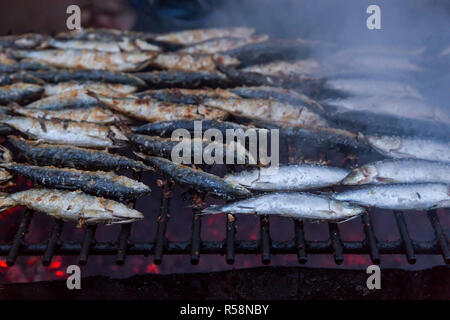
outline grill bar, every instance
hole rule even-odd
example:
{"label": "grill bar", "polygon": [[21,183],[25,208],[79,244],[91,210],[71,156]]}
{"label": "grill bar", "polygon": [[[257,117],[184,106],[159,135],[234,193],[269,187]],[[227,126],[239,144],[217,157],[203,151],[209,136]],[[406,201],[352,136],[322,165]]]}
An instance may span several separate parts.
{"label": "grill bar", "polygon": [[199,263],[200,255],[200,249],[202,244],[201,237],[201,215],[199,215],[202,209],[201,210],[202,203],[204,199],[204,195],[200,195],[194,194],[193,207],[193,220],[192,224],[191,247],[190,253],[191,257],[191,263],[195,265]]}
{"label": "grill bar", "polygon": [[307,261],[306,243],[305,238],[304,228],[303,221],[301,220],[294,220],[294,227],[296,246],[297,250],[298,262],[301,264],[305,264]]}
{"label": "grill bar", "polygon": [[340,265],[343,261],[343,251],[342,242],[340,238],[339,228],[338,227],[336,223],[329,223],[329,232],[332,245],[334,253],[334,259],[336,264]]}
{"label": "grill bar", "polygon": [[54,220],[54,224],[50,237],[48,241],[47,246],[42,259],[42,264],[47,267],[51,263],[58,240],[62,232],[63,226],[63,222],[60,220]]}
{"label": "grill bar", "polygon": [[447,264],[450,264],[450,254],[449,245],[439,220],[436,210],[433,210],[427,213],[427,214],[430,221],[434,230],[436,238],[439,242],[444,260]]}
{"label": "grill bar", "polygon": [[225,241],[226,255],[226,260],[228,264],[233,264],[235,260],[235,252],[236,228],[236,220],[235,216],[231,214],[227,214],[226,217],[226,237]]}
{"label": "grill bar", "polygon": [[169,210],[172,191],[172,186],[170,182],[166,180],[163,187],[160,209],[157,224],[157,229],[155,245],[154,264],[158,265],[162,263],[163,254],[165,245],[167,241],[165,236],[167,227],[167,223],[170,217]]}
{"label": "grill bar", "polygon": [[270,230],[269,217],[263,215],[260,219],[260,225],[261,243],[262,263],[265,264],[269,264],[271,260],[271,243]]}
{"label": "grill bar", "polygon": [[414,264],[416,261],[416,259],[412,242],[410,237],[409,234],[404,216],[402,212],[395,211],[394,214],[400,234],[404,248],[405,248],[407,259],[410,264]]}
{"label": "grill bar", "polygon": [[86,265],[87,263],[90,248],[93,244],[95,241],[95,233],[97,228],[96,224],[92,226],[88,226],[86,229],[82,242],[82,244],[78,261],[79,265]]}
{"label": "grill bar", "polygon": [[128,244],[128,240],[130,236],[131,232],[131,226],[130,224],[126,224],[121,227],[121,230],[118,239],[118,246],[116,262],[117,265],[123,265],[125,262]]}
{"label": "grill bar", "polygon": [[26,210],[24,216],[21,221],[20,225],[11,245],[10,250],[8,250],[8,255],[6,260],[6,264],[9,266],[15,265],[14,264],[17,256],[19,252],[24,241],[24,236],[25,238],[26,233],[28,233],[29,226],[33,215],[33,212],[29,210]]}
{"label": "grill bar", "polygon": [[367,211],[363,213],[362,217],[362,221],[364,228],[365,235],[369,246],[371,259],[374,264],[380,264],[380,257],[376,239],[370,217],[369,213]]}

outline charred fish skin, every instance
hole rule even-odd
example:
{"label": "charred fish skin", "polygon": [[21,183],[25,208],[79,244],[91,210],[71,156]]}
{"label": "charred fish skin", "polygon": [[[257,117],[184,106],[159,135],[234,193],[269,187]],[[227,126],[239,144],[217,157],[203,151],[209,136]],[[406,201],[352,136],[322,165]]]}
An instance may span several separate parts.
{"label": "charred fish skin", "polygon": [[128,72],[141,70],[148,66],[151,61],[158,54],[155,52],[148,52],[116,53],[85,50],[77,50],[73,49],[69,50],[48,49],[37,51],[12,51],[15,58],[28,58],[34,61],[52,66],[58,68],[97,70]]}
{"label": "charred fish skin", "polygon": [[248,171],[244,171],[237,173],[227,174],[224,179],[231,182],[238,183],[251,190],[264,191],[301,191],[322,188],[337,185],[348,175],[349,171],[343,168],[333,167],[315,164],[308,164],[304,164],[280,166],[275,172],[271,172],[271,168],[259,168]]}
{"label": "charred fish skin", "polygon": [[223,119],[227,117],[228,113],[224,111],[202,105],[178,104],[153,99],[148,97],[140,99],[133,96],[121,97],[110,97],[93,93],[89,93],[105,106],[112,109],[134,118],[149,121],[147,122],[176,120],[213,119]]}
{"label": "charred fish skin", "polygon": [[262,35],[260,36],[254,36],[239,38],[241,37],[224,37],[212,39],[186,46],[177,51],[183,53],[202,53],[211,54],[218,53],[230,50],[235,49],[242,46],[247,44],[260,42],[268,40],[268,35]]}
{"label": "charred fish skin", "polygon": [[59,70],[57,71],[29,72],[34,76],[43,80],[47,82],[54,83],[66,82],[71,81],[86,81],[110,83],[119,84],[130,85],[140,87],[146,86],[146,84],[143,80],[136,76],[128,73],[99,70]]}
{"label": "charred fish skin", "polygon": [[439,162],[416,159],[400,159],[398,160],[383,160],[367,164],[353,170],[342,182],[343,185],[387,184],[427,183],[439,183],[450,184],[450,163]]}
{"label": "charred fish skin", "polygon": [[[185,143],[187,144],[183,150],[183,152],[185,148],[190,150],[191,159],[193,159],[196,152],[196,145],[201,145],[202,149],[199,151],[202,152],[209,147],[216,147],[222,150],[223,158],[223,163],[226,163],[228,151],[227,145],[216,142],[211,142],[195,138],[191,139],[186,142],[182,140],[173,140],[169,138],[162,138],[155,136],[150,136],[138,134],[131,134],[127,136],[131,143],[135,145],[138,149],[147,154],[164,158],[171,159],[174,148],[181,146]],[[256,160],[243,146],[236,144],[234,149],[232,149],[233,154],[232,158],[235,164],[256,165],[258,164]],[[215,156],[215,150],[212,150],[212,156]]]}
{"label": "charred fish skin", "polygon": [[159,100],[173,103],[188,104],[199,104],[202,102],[202,98],[207,97],[230,98],[236,98],[240,97],[234,94],[229,91],[221,89],[190,89],[175,88],[171,89],[158,89],[156,90],[152,89],[137,93],[133,95],[139,98],[143,98],[147,97],[154,98]]}
{"label": "charred fish skin", "polygon": [[71,91],[67,91],[60,94],[47,97],[36,101],[32,103],[25,106],[30,109],[53,110],[69,108],[83,108],[96,106],[100,105],[99,101],[87,94],[86,90],[75,90]]}
{"label": "charred fish skin", "polygon": [[135,86],[129,85],[99,82],[95,82],[87,81],[85,82],[73,81],[62,82],[55,84],[46,84],[44,87],[46,96],[57,95],[64,93],[64,92],[88,90],[94,92],[106,95],[123,94],[131,94],[137,91],[139,89]]}
{"label": "charred fish skin", "polygon": [[16,83],[0,87],[0,104],[7,104],[12,102],[19,103],[23,103],[27,101],[33,100],[37,98],[42,94],[44,89],[41,86],[32,84],[24,83]]}
{"label": "charred fish skin", "polygon": [[8,136],[8,140],[24,157],[28,163],[36,165],[45,164],[58,167],[75,168],[95,171],[99,170],[104,171],[117,171],[123,169],[129,169],[137,172],[149,170],[149,167],[144,164],[140,161],[98,150],[95,150],[65,145],[54,145],[43,143],[38,143],[15,136]]}
{"label": "charred fish skin", "polygon": [[448,142],[438,140],[429,138],[397,136],[386,136],[368,136],[367,139],[368,144],[374,149],[385,156],[393,158],[411,158],[435,161],[450,162],[450,143]]}
{"label": "charred fish skin", "polygon": [[288,103],[294,105],[306,105],[315,112],[320,113],[324,113],[324,108],[316,101],[304,95],[291,90],[273,87],[263,86],[258,87],[239,87],[231,89],[230,91],[235,94],[243,98],[250,98],[273,99],[282,102]]}
{"label": "charred fish skin", "polygon": [[239,60],[233,58],[225,55],[213,54],[215,55],[203,54],[190,54],[173,52],[171,53],[161,53],[151,60],[148,65],[161,69],[183,71],[212,71],[216,70],[216,65],[218,64],[230,67],[239,65]]}
{"label": "charred fish skin", "polygon": [[68,120],[82,122],[87,122],[101,124],[113,124],[122,122],[127,120],[127,118],[117,114],[108,109],[100,107],[74,108],[68,108],[60,110],[34,109],[14,106],[12,109],[15,113],[24,116],[47,120]]}
{"label": "charred fish skin", "polygon": [[366,210],[358,206],[350,204],[347,202],[333,200],[326,196],[305,193],[281,192],[275,192],[261,195],[221,206],[212,206],[203,210],[203,214],[231,213],[236,214],[273,215],[278,215],[298,219],[302,219],[315,221],[342,222],[355,218]]}
{"label": "charred fish skin", "polygon": [[222,87],[220,88],[228,87],[232,85],[231,81],[222,73],[215,71],[178,71],[170,70],[168,71],[140,72],[135,73],[135,75],[144,81],[148,86],[156,89],[161,88],[183,88]]}
{"label": "charred fish skin", "polygon": [[34,49],[38,47],[43,48],[47,46],[48,37],[44,35],[40,34],[32,33],[20,35],[13,35],[0,37],[0,47],[4,48],[19,49]]}
{"label": "charred fish skin", "polygon": [[182,31],[163,34],[157,35],[153,38],[157,41],[173,43],[181,45],[188,45],[197,43],[205,41],[216,38],[220,38],[233,36],[242,38],[248,37],[252,35],[255,31],[254,29],[242,27],[236,27],[234,28],[225,28],[221,29],[217,28],[205,29],[201,29]]}
{"label": "charred fish skin", "polygon": [[150,192],[150,189],[144,184],[123,176],[118,176],[113,173],[100,171],[94,172],[63,168],[62,169],[48,166],[34,166],[15,163],[2,163],[0,166],[11,172],[19,174],[44,187],[71,190],[80,190],[86,193],[109,198],[116,199],[120,201],[135,199]]}
{"label": "charred fish skin", "polygon": [[[143,134],[152,136],[167,137],[171,137],[174,130],[179,129],[183,129],[188,130],[191,134],[194,133],[195,127],[195,122],[190,120],[177,120],[173,121],[169,121],[149,123],[143,125],[132,129],[133,132],[137,134]],[[216,129],[220,131],[225,138],[227,129],[236,130],[240,129],[244,131],[250,128],[248,127],[231,122],[227,121],[205,120],[201,120],[201,125],[203,131],[210,129]]]}
{"label": "charred fish skin", "polygon": [[221,98],[204,98],[202,102],[205,106],[213,107],[230,113],[236,116],[246,118],[293,126],[318,127],[328,127],[327,121],[318,114],[310,110],[304,106],[294,106],[290,104],[278,102],[274,100],[254,99],[232,98],[225,99]]}
{"label": "charred fish skin", "polygon": [[105,224],[119,224],[135,222],[143,219],[145,217],[139,211],[129,208],[125,205],[116,201],[97,197],[85,194],[79,191],[66,191],[50,189],[31,189],[0,197],[0,206],[3,210],[9,206],[22,205],[34,210],[45,213],[55,218],[68,222],[75,222],[80,227],[84,225]]}
{"label": "charred fish skin", "polygon": [[446,208],[450,207],[450,186],[446,184],[439,184],[428,183],[424,184],[409,184],[381,185],[369,186],[334,194],[332,198],[342,201],[348,201],[366,207],[374,207],[392,210],[429,210],[439,208]]}
{"label": "charred fish skin", "polygon": [[230,183],[225,181],[221,178],[212,174],[186,166],[177,164],[163,158],[158,157],[146,156],[142,154],[137,154],[143,159],[145,163],[153,167],[158,171],[181,185],[199,192],[211,194],[221,198],[230,199],[240,199],[249,197],[252,194],[247,189],[237,184]]}
{"label": "charred fish skin", "polygon": [[4,75],[0,75],[0,85],[3,86],[13,84],[18,82],[22,83],[26,83],[38,85],[45,85],[45,82],[29,73],[25,72],[21,71],[23,72],[17,72]]}
{"label": "charred fish skin", "polygon": [[69,121],[49,120],[36,119],[24,117],[16,117],[6,116],[0,118],[0,122],[8,125],[34,139],[40,139],[48,143],[67,144],[81,147],[104,148],[112,148],[121,147],[126,144],[127,139],[120,130],[113,126],[101,125],[93,123]]}
{"label": "charred fish skin", "polygon": [[301,43],[294,41],[272,40],[267,40],[267,41],[248,44],[222,53],[238,59],[241,63],[242,68],[243,67],[256,64],[261,64],[273,61],[274,60],[289,60],[307,58],[309,55],[309,48]]}

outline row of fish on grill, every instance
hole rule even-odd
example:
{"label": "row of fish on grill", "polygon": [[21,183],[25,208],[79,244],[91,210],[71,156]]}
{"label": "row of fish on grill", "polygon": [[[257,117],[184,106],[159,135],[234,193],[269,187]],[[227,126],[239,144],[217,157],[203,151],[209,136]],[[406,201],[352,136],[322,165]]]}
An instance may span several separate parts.
{"label": "row of fish on grill", "polygon": [[[17,160],[9,149],[2,147],[0,179],[6,183],[17,173],[41,187],[0,196],[0,207],[4,210],[19,204],[80,225],[100,223],[127,223],[142,219],[144,215],[125,204],[151,192],[150,188],[137,180],[112,173],[122,169],[137,171],[156,170],[180,185],[196,191],[234,201],[222,206],[213,206],[203,209],[204,214],[225,213],[271,214],[322,221],[345,221],[358,216],[369,206],[398,210],[423,210],[448,207],[450,203],[450,150],[448,142],[428,137],[366,134],[336,124],[327,106],[313,99],[328,91],[331,96],[339,90],[329,89],[322,78],[310,76],[318,71],[315,61],[306,58],[309,44],[301,41],[274,41],[247,28],[189,30],[164,35],[99,29],[65,33],[52,37],[36,34],[0,37],[0,103],[4,105],[0,110],[0,130],[17,154]],[[190,166],[176,164],[169,160],[172,151],[179,142],[170,138],[173,130],[181,128],[193,132],[193,120],[202,120],[203,129],[214,128],[224,132],[228,129],[255,129],[278,128],[281,133],[314,146],[340,146],[360,152],[375,151],[388,158],[352,170],[311,163],[283,165],[274,173],[268,168],[251,165],[251,155],[244,147],[235,149],[232,156],[243,159],[247,166],[243,171],[230,173],[223,178]],[[367,186],[336,193],[309,193],[305,191],[341,186],[360,186]],[[117,155],[114,150],[133,147],[136,159]],[[10,134],[14,131],[20,132],[24,137]]]}

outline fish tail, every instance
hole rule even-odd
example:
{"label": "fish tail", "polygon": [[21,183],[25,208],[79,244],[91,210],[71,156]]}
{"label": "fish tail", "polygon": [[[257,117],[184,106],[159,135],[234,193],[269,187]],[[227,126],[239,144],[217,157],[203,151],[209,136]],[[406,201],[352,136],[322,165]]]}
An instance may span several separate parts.
{"label": "fish tail", "polygon": [[13,207],[17,205],[16,201],[11,198],[9,194],[5,193],[0,193],[0,212],[4,211]]}
{"label": "fish tail", "polygon": [[218,205],[211,205],[210,207],[203,209],[200,213],[200,215],[213,214],[217,214],[222,212],[222,206]]}

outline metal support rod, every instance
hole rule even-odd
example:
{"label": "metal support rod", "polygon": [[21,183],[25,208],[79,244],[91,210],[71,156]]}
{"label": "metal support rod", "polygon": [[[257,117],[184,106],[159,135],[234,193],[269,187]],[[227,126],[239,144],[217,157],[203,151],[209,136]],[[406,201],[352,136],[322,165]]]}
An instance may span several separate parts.
{"label": "metal support rod", "polygon": [[416,262],[416,257],[414,251],[413,245],[407,229],[406,220],[405,222],[404,216],[402,212],[395,211],[394,214],[403,245],[406,252],[408,263],[413,264]]}
{"label": "metal support rod", "polygon": [[227,214],[226,217],[226,237],[225,241],[226,257],[226,262],[229,264],[233,264],[235,260],[235,250],[236,228],[236,218],[235,216],[231,214]]}
{"label": "metal support rod", "polygon": [[82,243],[78,263],[79,261],[79,265],[86,265],[91,245],[95,242],[95,234],[97,226],[93,225],[94,226],[89,226],[86,228]]}
{"label": "metal support rod", "polygon": [[432,210],[432,211],[427,212],[427,214],[433,228],[436,238],[438,241],[441,248],[443,258],[446,264],[450,264],[450,253],[448,241],[440,223],[436,210]]}
{"label": "metal support rod", "polygon": [[367,211],[362,214],[362,220],[364,231],[366,236],[366,240],[368,244],[370,252],[370,256],[373,263],[376,264],[380,264],[380,256],[379,251],[377,246],[377,242],[373,229],[369,213]]}
{"label": "metal support rod", "polygon": [[155,244],[154,262],[157,266],[162,263],[163,254],[167,241],[165,234],[166,234],[168,220],[170,219],[170,215],[169,210],[170,206],[170,202],[172,194],[172,186],[170,181],[166,180],[162,182],[164,184],[163,187],[162,195],[157,223],[157,228]]}
{"label": "metal support rod", "polygon": [[54,220],[54,224],[49,240],[48,238],[47,246],[42,259],[42,264],[45,266],[49,266],[52,260],[57,243],[60,236],[62,232],[63,226],[63,221],[59,220]]}
{"label": "metal support rod", "polygon": [[125,262],[127,252],[128,244],[128,240],[130,236],[131,230],[131,224],[125,224],[123,225],[122,225],[120,233],[118,239],[118,246],[116,262],[117,265],[123,265]]}
{"label": "metal support rod", "polygon": [[269,264],[271,260],[271,243],[270,232],[269,217],[267,216],[262,216],[260,219],[260,235],[261,241],[260,239],[261,244],[262,262],[264,264]]}
{"label": "metal support rod", "polygon": [[201,237],[201,218],[202,216],[198,214],[202,209],[202,203],[205,195],[194,194],[193,205],[193,219],[192,223],[191,246],[191,264],[198,264],[200,259]]}
{"label": "metal support rod", "polygon": [[31,220],[33,215],[33,211],[26,210],[24,215],[22,219],[17,232],[14,238],[10,249],[6,260],[6,264],[9,266],[13,266],[15,262],[17,256],[20,251],[21,247],[23,244],[23,240],[25,236],[28,231]]}
{"label": "metal support rod", "polygon": [[343,262],[343,249],[342,242],[340,238],[340,235],[338,227],[336,223],[329,223],[329,231],[331,243],[333,248],[334,256],[335,263],[339,265]]}
{"label": "metal support rod", "polygon": [[294,220],[294,229],[295,239],[297,251],[298,262],[301,264],[305,264],[307,261],[307,254],[306,249],[305,235],[303,221],[301,220]]}

